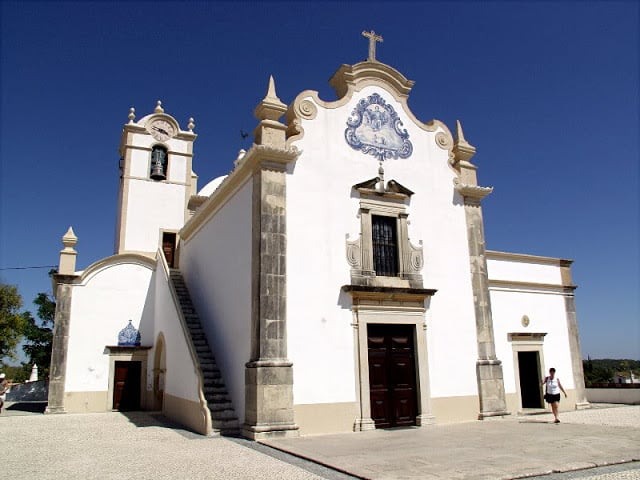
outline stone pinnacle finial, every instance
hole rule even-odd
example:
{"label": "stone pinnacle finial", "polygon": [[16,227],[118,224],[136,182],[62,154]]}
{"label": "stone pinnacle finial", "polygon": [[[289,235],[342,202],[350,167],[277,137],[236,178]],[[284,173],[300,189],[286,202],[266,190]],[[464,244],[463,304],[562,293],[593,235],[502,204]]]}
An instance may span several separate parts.
{"label": "stone pinnacle finial", "polygon": [[246,150],[242,149],[240,149],[238,153],[237,157],[234,162],[234,167],[237,167],[241,162],[245,156],[246,154]]}
{"label": "stone pinnacle finial", "polygon": [[286,132],[287,126],[278,120],[286,112],[287,107],[278,97],[276,93],[275,82],[272,75],[270,76],[267,94],[257,106],[254,111],[254,115],[260,121],[254,132],[254,143],[257,145],[263,145],[278,148],[284,148],[286,140]]}
{"label": "stone pinnacle finial", "polygon": [[65,248],[60,251],[60,255],[58,273],[64,275],[75,275],[75,270],[77,251],[73,248],[77,243],[78,239],[70,226],[68,230],[62,238],[62,241]]}
{"label": "stone pinnacle finial", "polygon": [[70,226],[68,230],[62,238],[63,245],[65,246],[65,250],[70,251],[74,251],[73,247],[77,244],[78,239],[73,230],[71,226]]}
{"label": "stone pinnacle finial", "polygon": [[269,79],[267,94],[256,108],[254,114],[260,120],[278,120],[286,110],[287,106],[280,100],[276,93],[275,82],[272,74]]}
{"label": "stone pinnacle finial", "polygon": [[270,75],[267,94],[265,98],[266,99],[275,100],[279,102],[280,100],[276,93],[275,85],[275,81],[274,80],[273,75]]}
{"label": "stone pinnacle finial", "polygon": [[155,113],[164,113],[164,110],[162,106],[162,102],[159,100],[158,99],[157,104],[154,110]]}
{"label": "stone pinnacle finial", "polygon": [[452,148],[453,158],[452,164],[459,172],[459,178],[455,180],[463,185],[470,186],[477,186],[477,178],[476,171],[477,167],[470,162],[471,158],[475,155],[476,149],[473,145],[469,144],[465,138],[462,128],[461,122],[457,120],[457,138]]}
{"label": "stone pinnacle finial", "polygon": [[188,121],[188,123],[187,127],[189,132],[193,132],[193,130],[195,127],[194,118],[192,117],[190,117]]}
{"label": "stone pinnacle finial", "polygon": [[461,123],[459,120],[456,120],[457,128],[457,138],[459,143],[467,143],[464,137],[464,135]]}
{"label": "stone pinnacle finial", "polygon": [[134,123],[135,117],[135,108],[133,107],[131,107],[129,111],[128,117],[129,121],[130,124]]}
{"label": "stone pinnacle finial", "polygon": [[465,139],[461,123],[458,119],[457,121],[457,138],[454,144],[452,151],[454,155],[454,160],[456,163],[462,161],[467,162],[474,156],[476,152],[476,148],[472,145]]}

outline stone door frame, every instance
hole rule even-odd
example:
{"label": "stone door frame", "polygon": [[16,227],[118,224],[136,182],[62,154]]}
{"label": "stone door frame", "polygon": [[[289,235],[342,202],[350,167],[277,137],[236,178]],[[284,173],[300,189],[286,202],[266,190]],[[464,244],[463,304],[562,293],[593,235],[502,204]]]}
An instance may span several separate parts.
{"label": "stone door frame", "polygon": [[416,427],[434,423],[431,407],[425,313],[425,299],[436,292],[432,290],[414,289],[380,288],[370,289],[366,287],[345,286],[343,289],[352,295],[352,327],[353,327],[357,416],[353,427],[354,431],[375,430],[375,424],[371,417],[368,354],[368,324],[395,324],[412,325],[414,329],[417,413]]}
{"label": "stone door frame", "polygon": [[140,409],[147,409],[148,403],[146,396],[146,392],[148,364],[148,351],[152,348],[147,346],[108,346],[104,347],[109,355],[109,382],[108,389],[106,410],[109,411],[113,410],[114,383],[115,373],[115,365],[116,361],[121,362],[126,362],[137,361],[141,362],[140,383],[141,394],[140,403]]}
{"label": "stone door frame", "polygon": [[520,369],[518,355],[519,352],[537,352],[538,354],[540,372],[541,378],[544,378],[545,367],[544,354],[544,338],[547,333],[508,333],[508,340],[512,343],[513,364],[514,368],[515,386],[518,404],[518,413],[522,413],[524,409],[522,405],[522,394],[520,386]]}

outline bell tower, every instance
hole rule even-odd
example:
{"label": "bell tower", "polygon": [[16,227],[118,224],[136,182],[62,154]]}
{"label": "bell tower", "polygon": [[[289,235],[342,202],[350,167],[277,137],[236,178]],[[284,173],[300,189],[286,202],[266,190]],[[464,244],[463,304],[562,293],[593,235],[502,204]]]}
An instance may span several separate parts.
{"label": "bell tower", "polygon": [[192,170],[193,144],[197,136],[193,131],[195,126],[193,118],[188,120],[187,130],[182,130],[176,120],[164,110],[159,100],[153,113],[135,121],[135,108],[130,109],[128,124],[124,125],[119,149],[120,159],[120,180],[118,202],[118,216],[116,224],[115,254],[136,253],[153,257],[161,247],[170,266],[174,266],[175,250],[178,241],[177,234],[189,217],[187,206],[190,196],[197,192],[197,176]]}

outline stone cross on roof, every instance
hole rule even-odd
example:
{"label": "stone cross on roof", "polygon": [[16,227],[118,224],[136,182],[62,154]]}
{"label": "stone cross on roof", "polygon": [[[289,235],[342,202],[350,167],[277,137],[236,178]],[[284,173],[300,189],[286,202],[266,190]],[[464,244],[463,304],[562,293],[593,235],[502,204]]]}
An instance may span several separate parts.
{"label": "stone cross on roof", "polygon": [[383,37],[375,33],[372,29],[370,32],[364,31],[361,34],[369,39],[369,46],[368,61],[376,61],[375,54],[376,46],[376,42],[383,42]]}

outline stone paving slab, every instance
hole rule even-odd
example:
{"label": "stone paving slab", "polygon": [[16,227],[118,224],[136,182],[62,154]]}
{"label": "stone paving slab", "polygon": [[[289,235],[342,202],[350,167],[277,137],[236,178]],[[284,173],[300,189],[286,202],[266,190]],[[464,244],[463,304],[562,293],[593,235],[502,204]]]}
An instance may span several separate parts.
{"label": "stone paving slab", "polygon": [[301,457],[327,465],[361,478],[378,480],[429,479],[451,479],[490,480],[519,478],[640,460],[640,406],[600,409],[561,413],[562,424],[554,425],[550,414],[489,421],[394,430],[378,430],[366,432],[275,440],[263,443]]}
{"label": "stone paving slab", "polygon": [[[562,412],[561,425],[553,425],[549,414],[502,420],[431,426],[420,429],[392,430],[321,436],[266,442],[277,448],[294,454],[298,457],[243,439],[204,437],[187,431],[154,414],[139,412],[124,415],[119,413],[49,415],[35,414],[28,409],[21,415],[0,415],[3,452],[3,474],[11,479],[177,479],[239,479],[346,480],[350,478],[391,479],[509,479],[639,460],[640,454],[640,406]],[[640,478],[640,463],[620,465],[621,471],[602,473],[591,470],[552,479],[628,480]],[[352,473],[352,477],[297,458],[303,457]]]}
{"label": "stone paving slab", "polygon": [[64,480],[68,479],[99,480],[182,479],[188,480],[211,479],[229,480],[236,479],[281,479],[304,480],[342,479],[346,476],[333,476],[295,465],[255,448],[256,444],[247,440],[218,437],[204,437],[171,425],[146,413],[138,412],[125,415],[116,413],[4,416],[0,414],[0,427],[3,463],[2,470],[4,478],[13,479]]}

